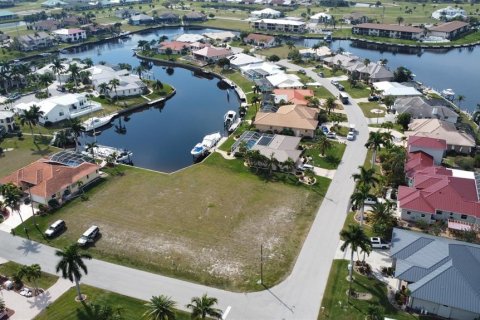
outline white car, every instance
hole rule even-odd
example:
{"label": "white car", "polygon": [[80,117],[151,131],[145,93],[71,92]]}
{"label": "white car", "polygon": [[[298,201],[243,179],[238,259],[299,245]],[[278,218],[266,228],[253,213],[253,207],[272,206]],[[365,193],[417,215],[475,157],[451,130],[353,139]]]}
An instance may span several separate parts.
{"label": "white car", "polygon": [[379,237],[371,237],[370,240],[372,248],[377,249],[388,249],[390,248],[390,244]]}
{"label": "white car", "polygon": [[367,205],[373,205],[377,203],[379,201],[376,198],[368,197],[364,200],[364,204]]}
{"label": "white car", "polygon": [[353,132],[349,132],[347,135],[347,140],[352,141],[355,139],[355,134]]}
{"label": "white car", "polygon": [[328,138],[335,139],[336,137],[336,133],[331,131],[327,133],[326,136]]}

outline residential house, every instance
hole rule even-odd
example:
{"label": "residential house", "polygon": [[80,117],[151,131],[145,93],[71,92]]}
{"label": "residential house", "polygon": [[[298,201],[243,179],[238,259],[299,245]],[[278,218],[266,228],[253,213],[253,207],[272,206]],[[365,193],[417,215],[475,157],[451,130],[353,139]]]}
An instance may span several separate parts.
{"label": "residential house", "polygon": [[275,104],[289,104],[302,105],[306,106],[308,103],[308,98],[314,96],[314,92],[309,89],[273,89],[273,95]]}
{"label": "residential house", "polygon": [[282,16],[282,12],[269,8],[265,8],[265,9],[254,11],[251,12],[251,16],[255,18],[261,18],[259,19],[266,18],[270,18],[272,19],[279,18]]}
{"label": "residential house", "polygon": [[12,20],[17,18],[18,17],[16,13],[10,11],[4,10],[0,10],[0,21],[3,20]]}
{"label": "residential house", "polygon": [[355,25],[363,23],[367,23],[369,20],[369,18],[363,14],[361,13],[356,12],[352,12],[352,13],[344,15],[343,16],[342,18],[345,23],[348,24]]}
{"label": "residential house", "polygon": [[253,26],[255,29],[267,31],[281,32],[300,33],[304,33],[306,29],[305,30],[306,25],[305,22],[285,19],[262,19],[260,20],[253,21]]}
{"label": "residential house", "polygon": [[411,186],[413,184],[415,173],[428,168],[434,167],[435,164],[433,156],[424,152],[420,150],[421,151],[415,151],[407,153],[407,158],[405,162],[404,168],[406,176],[407,185]]}
{"label": "residential house", "polygon": [[175,41],[165,41],[160,43],[157,47],[157,51],[161,54],[165,54],[167,51],[167,49],[170,49],[172,54],[184,54],[189,50],[190,46],[190,44],[185,42]]}
{"label": "residential house", "polygon": [[88,162],[75,163],[69,165],[57,162],[47,159],[40,159],[14,172],[0,180],[0,184],[12,183],[20,188],[26,193],[31,194],[31,201],[47,206],[50,200],[55,199],[61,203],[67,199],[73,194],[79,191],[79,182],[84,186],[99,178],[100,172],[100,167],[96,164]]}
{"label": "residential house", "polygon": [[409,113],[413,119],[438,119],[452,123],[456,123],[459,115],[449,107],[446,104],[445,100],[437,99],[428,99],[422,96],[413,97],[397,98],[392,108],[395,114]]}
{"label": "residential house", "polygon": [[62,22],[54,19],[46,19],[48,20],[43,20],[37,21],[33,23],[32,28],[37,31],[48,31],[50,32],[59,28],[63,26]]}
{"label": "residential house", "polygon": [[448,150],[453,150],[460,153],[471,153],[476,146],[475,139],[470,135],[463,131],[458,130],[455,125],[456,124],[436,119],[415,119],[409,124],[408,131],[405,132],[405,136],[409,137],[412,136],[428,137],[438,139],[442,139],[446,141]]}
{"label": "residential house", "polygon": [[434,11],[432,14],[432,18],[436,19],[437,20],[442,20],[447,21],[459,19],[464,20],[466,20],[468,16],[465,10],[460,8],[456,8],[449,6],[448,7],[439,9]]}
{"label": "residential house", "polygon": [[167,12],[159,15],[157,17],[158,22],[164,24],[175,24],[180,22],[180,16],[172,12]]}
{"label": "residential house", "polygon": [[251,64],[240,68],[242,75],[252,81],[259,79],[264,79],[268,76],[277,74],[284,73],[280,66],[269,62],[264,62],[256,64]]}
{"label": "residential house", "polygon": [[71,29],[62,29],[54,30],[53,33],[60,41],[69,43],[82,41],[87,39],[86,31],[81,29],[73,28]]}
{"label": "residential house", "polygon": [[115,90],[110,90],[105,94],[111,98],[118,97],[122,97],[137,96],[145,93],[147,89],[146,84],[138,77],[140,76],[130,74],[130,71],[126,70],[115,70],[109,66],[103,65],[96,65],[87,69],[91,74],[90,78],[94,87],[98,90],[98,86],[103,83],[109,84],[112,79],[118,79],[119,83]]}
{"label": "residential house", "polygon": [[37,33],[20,36],[17,39],[20,47],[19,49],[23,51],[29,51],[52,47],[53,43],[53,37],[48,34],[44,32],[35,32]]}
{"label": "residential house", "polygon": [[396,25],[385,24],[369,23],[362,23],[352,27],[352,34],[362,35],[384,37],[400,39],[415,40],[419,40],[424,34],[424,30],[420,28],[410,26]]}
{"label": "residential house", "polygon": [[204,36],[212,41],[227,42],[232,40],[237,37],[236,36],[233,32],[227,31],[224,31],[220,32],[215,32],[203,33],[203,37]]}
{"label": "residential house", "polygon": [[359,57],[351,54],[341,53],[340,53],[333,56],[330,56],[323,59],[324,63],[331,67],[335,66],[335,65],[341,68],[345,68],[356,63],[359,59]]}
{"label": "residential house", "polygon": [[400,281],[400,285],[406,285],[409,291],[408,307],[414,310],[423,311],[429,315],[435,315],[445,319],[468,320],[478,319],[480,315],[480,277],[478,273],[480,266],[480,249],[479,245],[402,229],[394,228],[392,236],[392,245],[390,252],[393,262],[392,266],[395,271],[395,277]]}
{"label": "residential house", "polygon": [[51,74],[56,80],[60,82],[65,83],[70,80],[71,76],[71,74],[68,70],[71,64],[76,64],[80,70],[83,70],[87,66],[78,61],[72,61],[74,60],[70,61],[64,61],[61,63],[63,67],[63,71],[57,73],[53,71],[53,64],[48,64],[41,68],[34,71],[35,74],[40,75],[47,73]]}
{"label": "residential house", "polygon": [[407,141],[407,150],[410,154],[418,151],[422,151],[422,152],[431,156],[433,160],[435,165],[440,165],[447,149],[447,144],[446,140],[433,138],[417,136],[410,136]]}
{"label": "residential house", "polygon": [[199,34],[191,34],[186,33],[182,34],[176,38],[176,41],[190,43],[203,41],[205,38],[205,37]]}
{"label": "residential house", "polygon": [[9,132],[13,132],[15,129],[14,113],[10,111],[4,111],[0,110],[0,137],[2,136],[2,132],[6,133]]}
{"label": "residential house", "polygon": [[71,16],[66,17],[62,19],[62,22],[65,27],[73,26],[74,27],[85,24],[90,23],[90,19],[85,16],[69,15]]}
{"label": "residential house", "polygon": [[324,59],[329,57],[332,55],[332,51],[328,47],[324,46],[315,49],[313,48],[300,49],[299,51],[300,55],[304,58],[320,60],[324,60]]}
{"label": "residential house", "polygon": [[458,21],[454,21],[448,22],[435,26],[428,28],[428,32],[429,36],[438,37],[445,39],[451,40],[456,38],[460,36],[460,35],[469,31],[470,27],[468,23],[462,21]]}
{"label": "residential house", "polygon": [[55,8],[62,7],[68,4],[67,3],[67,2],[59,0],[48,0],[41,3],[41,6],[47,8]]}
{"label": "residential house", "polygon": [[371,83],[385,81],[389,81],[393,80],[394,76],[393,72],[392,72],[386,67],[380,63],[375,63],[371,62],[367,65],[362,61],[357,61],[350,65],[345,68],[349,74],[357,75],[358,79],[371,82]]}
{"label": "residential house", "polygon": [[258,130],[267,132],[280,133],[285,130],[292,130],[295,136],[300,137],[314,137],[315,131],[318,126],[318,111],[313,108],[303,106],[291,105],[285,105],[280,107],[279,107],[277,112],[265,112],[259,111],[256,115],[254,125]]}
{"label": "residential house", "polygon": [[265,79],[275,88],[301,88],[305,85],[300,81],[300,78],[296,75],[294,74],[278,73],[277,74],[271,75],[266,77]]}
{"label": "residential house", "polygon": [[242,53],[240,53],[227,57],[230,61],[230,65],[235,68],[238,69],[244,66],[259,63],[261,63],[263,60],[254,56]]}
{"label": "residential house", "polygon": [[93,2],[81,0],[69,0],[65,6],[64,7],[65,9],[70,10],[78,11],[83,10],[91,10],[96,9],[98,8],[98,4],[97,2]]}
{"label": "residential house", "polygon": [[51,97],[37,102],[20,103],[14,106],[14,110],[18,114],[25,110],[29,110],[32,105],[37,105],[43,113],[43,115],[39,120],[40,124],[53,123],[68,119],[82,116],[102,109],[101,103],[96,102],[88,99],[85,94],[74,93],[64,94],[65,95]]}
{"label": "residential house", "polygon": [[[199,50],[206,47],[211,47],[212,45],[208,43],[201,42],[195,41],[197,42],[187,42],[189,45],[190,50],[193,51]],[[177,41],[179,41],[178,38]]]}
{"label": "residential house", "polygon": [[133,16],[140,14],[140,11],[134,9],[130,9],[124,8],[123,9],[119,9],[115,10],[115,13],[114,13],[117,18],[124,19],[128,19]]}
{"label": "residential house", "polygon": [[144,14],[136,14],[138,15],[134,15],[129,18],[129,24],[134,25],[141,25],[150,24],[154,22],[154,18],[151,16]]}
{"label": "residential house", "polygon": [[195,59],[208,62],[215,62],[232,54],[231,50],[224,48],[219,48],[215,47],[211,46],[213,47],[205,47],[199,50],[193,51],[192,53]]}
{"label": "residential house", "polygon": [[373,82],[373,86],[377,92],[384,96],[403,97],[421,96],[422,94],[417,90],[413,87],[407,86],[396,82],[382,81],[377,82]]}
{"label": "residential house", "polygon": [[189,12],[183,16],[183,21],[186,22],[200,22],[205,21],[207,20],[207,16],[205,14],[198,12]]}
{"label": "residential house", "polygon": [[260,47],[265,48],[273,47],[276,43],[275,37],[274,36],[259,34],[254,33],[250,33],[248,36],[243,39],[244,42],[253,45]]}
{"label": "residential house", "polygon": [[327,24],[328,23],[332,20],[332,16],[324,12],[321,12],[310,16],[310,21],[313,23],[323,23]]}

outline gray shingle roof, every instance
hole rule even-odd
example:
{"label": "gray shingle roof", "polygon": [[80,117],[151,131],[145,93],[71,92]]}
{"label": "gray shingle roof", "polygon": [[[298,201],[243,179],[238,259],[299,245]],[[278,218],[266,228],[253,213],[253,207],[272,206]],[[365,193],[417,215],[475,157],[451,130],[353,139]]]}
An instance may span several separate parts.
{"label": "gray shingle roof", "polygon": [[429,118],[427,117],[436,118],[442,119],[455,118],[459,116],[455,112],[445,105],[443,101],[435,99],[431,100],[428,100],[422,97],[410,97],[406,98],[397,98],[393,107],[399,114],[406,112],[410,113],[413,118]]}
{"label": "gray shingle roof", "polygon": [[391,256],[397,259],[395,277],[412,283],[408,286],[412,297],[480,314],[480,256],[480,246],[472,244],[410,231],[398,229],[394,229],[392,241]]}

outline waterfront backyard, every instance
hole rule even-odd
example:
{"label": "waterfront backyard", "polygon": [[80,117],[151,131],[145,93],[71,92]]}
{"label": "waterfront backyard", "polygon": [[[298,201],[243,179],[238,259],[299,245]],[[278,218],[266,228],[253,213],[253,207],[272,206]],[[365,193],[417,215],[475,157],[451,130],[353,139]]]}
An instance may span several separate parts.
{"label": "waterfront backyard", "polygon": [[[58,218],[65,220],[68,228],[66,232],[53,241],[46,241],[28,220],[30,235],[32,239],[58,247],[62,247],[76,241],[87,228],[94,224],[100,226],[102,237],[88,250],[94,257],[142,269],[232,290],[261,290],[257,284],[260,274],[260,246],[264,246],[264,281],[270,286],[282,280],[290,271],[329,184],[329,179],[317,177],[317,184],[311,188],[299,183],[293,175],[281,175],[266,177],[253,174],[240,160],[225,160],[216,152],[203,163],[170,175],[129,167],[120,167],[109,171],[109,176],[87,192],[89,201],[74,200],[56,212],[37,219],[41,231]],[[17,234],[22,235],[24,228],[18,227]]]}

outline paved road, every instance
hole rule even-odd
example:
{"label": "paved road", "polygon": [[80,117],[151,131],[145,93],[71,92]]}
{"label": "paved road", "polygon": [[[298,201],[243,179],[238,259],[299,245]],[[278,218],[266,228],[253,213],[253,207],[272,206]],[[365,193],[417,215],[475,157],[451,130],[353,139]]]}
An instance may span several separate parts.
{"label": "paved road", "polygon": [[[367,141],[368,130],[365,118],[356,104],[353,103],[345,108],[351,123],[355,123],[359,134],[356,141],[348,142],[344,156],[302,248],[292,272],[285,281],[274,287],[264,291],[246,294],[229,292],[158,275],[129,268],[93,259],[87,263],[90,272],[82,281],[87,284],[141,299],[147,300],[153,295],[166,294],[178,302],[179,308],[185,306],[192,297],[207,293],[218,298],[220,308],[224,310],[231,306],[227,319],[316,319],[332,262],[339,242],[339,234],[345,219],[348,208],[349,198],[354,188],[351,176],[364,161],[367,152],[363,145]],[[53,248],[0,232],[0,256],[24,264],[39,263],[45,271],[54,273],[55,260]],[[338,91],[327,79],[319,78],[314,72],[307,70],[308,75],[323,85],[334,94],[338,96]],[[299,68],[282,60],[283,65],[293,69]]]}

